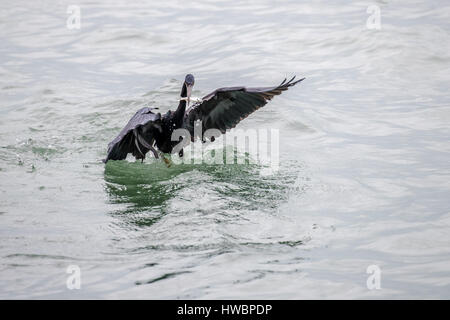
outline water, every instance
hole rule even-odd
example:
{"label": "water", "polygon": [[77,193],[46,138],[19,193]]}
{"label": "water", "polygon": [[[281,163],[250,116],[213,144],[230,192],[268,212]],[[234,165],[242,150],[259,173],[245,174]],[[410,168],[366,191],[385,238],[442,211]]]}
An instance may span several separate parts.
{"label": "water", "polygon": [[[297,1],[254,1],[239,3],[224,1],[167,1],[159,2],[106,2],[76,1],[81,10],[81,29],[66,28],[68,1],[1,1],[0,19],[0,298],[264,298],[450,298],[450,107],[449,103],[450,57],[450,2],[441,1],[316,1],[308,4]],[[162,112],[175,107],[182,80],[189,71],[196,76],[195,96],[202,96],[219,87],[238,85],[261,86],[278,84],[285,76],[304,75],[307,79],[243,121],[237,128],[280,129],[280,169],[277,174],[263,175],[259,165],[212,166],[204,165],[184,165],[167,168],[159,161],[101,163],[108,144],[137,109],[144,105],[159,106]],[[366,269],[373,264],[381,269],[381,290],[368,290]],[[81,290],[69,290],[66,286],[69,265],[78,265],[81,271]],[[381,11],[381,30],[367,29],[368,5],[377,4]]]}

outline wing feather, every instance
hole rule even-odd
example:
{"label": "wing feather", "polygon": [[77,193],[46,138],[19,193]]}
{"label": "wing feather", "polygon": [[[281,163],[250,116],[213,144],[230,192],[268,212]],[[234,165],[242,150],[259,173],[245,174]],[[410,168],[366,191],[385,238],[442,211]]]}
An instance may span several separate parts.
{"label": "wing feather", "polygon": [[202,133],[204,134],[206,130],[214,128],[219,130],[223,133],[230,129],[235,127],[239,122],[263,106],[275,96],[280,94],[284,91],[305,79],[295,80],[295,76],[288,81],[284,79],[281,84],[275,87],[250,88],[242,87],[230,87],[220,88],[207,95],[203,98],[201,103],[194,104],[186,113],[183,126],[190,132],[192,141],[194,138],[194,128],[196,121],[200,120],[202,123]]}
{"label": "wing feather", "polygon": [[107,156],[104,160],[105,163],[110,160],[121,160],[125,159],[128,153],[132,153],[137,159],[143,159],[149,150],[148,146],[152,144],[155,132],[160,128],[159,124],[161,119],[161,113],[154,114],[151,108],[146,107],[137,111],[133,117],[129,121],[116,138],[108,144],[108,152]]}

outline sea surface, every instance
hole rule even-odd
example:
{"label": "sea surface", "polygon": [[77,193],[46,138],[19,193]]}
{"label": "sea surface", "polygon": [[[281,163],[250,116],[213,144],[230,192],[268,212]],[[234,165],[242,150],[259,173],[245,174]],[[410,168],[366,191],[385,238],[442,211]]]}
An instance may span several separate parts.
{"label": "sea surface", "polygon": [[[450,298],[450,1],[390,1],[172,1],[17,1],[0,1],[0,299],[133,299],[353,299]],[[176,108],[182,82],[187,72],[196,75],[193,95],[202,97],[220,86],[272,86],[293,75],[307,78],[241,122],[237,129],[274,129],[279,131],[279,169],[268,173],[264,165],[252,163],[222,165],[184,164],[169,167],[149,156],[143,163],[130,159],[102,164],[108,145],[135,112],[143,106],[159,107],[161,112]],[[76,13],[81,12],[78,29]]]}

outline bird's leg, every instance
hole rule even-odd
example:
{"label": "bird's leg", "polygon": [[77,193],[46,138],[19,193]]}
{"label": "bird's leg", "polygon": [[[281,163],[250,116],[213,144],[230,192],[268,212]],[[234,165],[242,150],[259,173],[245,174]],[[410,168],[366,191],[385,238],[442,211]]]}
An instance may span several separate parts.
{"label": "bird's leg", "polygon": [[152,145],[153,141],[150,144],[144,139],[139,135],[138,134],[138,139],[141,144],[152,152],[156,159],[158,159],[158,154],[157,152]]}
{"label": "bird's leg", "polygon": [[156,150],[152,147],[148,148],[151,150],[155,158],[158,159],[159,157],[159,156]]}
{"label": "bird's leg", "polygon": [[138,141],[135,139],[135,143],[137,148],[139,152],[142,156],[141,161],[142,164],[145,158],[145,156],[142,152],[139,147]]}
{"label": "bird's leg", "polygon": [[162,152],[159,153],[161,154],[159,154],[161,158],[164,162],[168,168],[171,167],[172,163],[169,159],[166,158]]}
{"label": "bird's leg", "polygon": [[[144,160],[145,159],[145,155],[141,150],[139,146],[139,144],[138,140],[140,141],[142,140],[136,128],[135,130],[134,128],[133,133],[135,136],[135,144],[138,151],[142,156],[141,161],[142,164]],[[137,157],[136,158],[137,160]]]}
{"label": "bird's leg", "polygon": [[142,156],[143,156],[142,160],[143,162],[143,160],[145,157],[145,156],[141,150],[139,146],[138,139],[135,138],[135,144],[137,148],[137,149]]}
{"label": "bird's leg", "polygon": [[140,143],[145,147],[151,151],[156,159],[160,158],[159,157],[157,152],[153,146],[152,147],[153,141],[152,139],[152,142],[150,144],[145,141],[145,139],[141,137],[142,136],[138,134],[137,137]]}

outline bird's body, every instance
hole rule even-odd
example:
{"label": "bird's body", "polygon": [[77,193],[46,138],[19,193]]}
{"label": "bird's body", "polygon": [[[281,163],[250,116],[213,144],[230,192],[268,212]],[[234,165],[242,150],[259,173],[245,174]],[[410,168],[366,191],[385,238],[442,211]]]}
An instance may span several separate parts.
{"label": "bird's body", "polygon": [[[193,142],[195,138],[195,128],[200,120],[202,134],[200,138],[204,140],[203,134],[210,129],[219,130],[223,135],[228,130],[235,127],[239,122],[264,105],[275,96],[286,90],[304,79],[294,81],[295,77],[288,81],[284,80],[279,86],[262,88],[231,87],[217,89],[187,108],[190,101],[190,95],[194,82],[194,77],[188,73],[183,84],[179,104],[175,111],[169,111],[162,116],[158,113],[153,113],[154,109],[146,107],[138,110],[121,132],[108,146],[108,154],[104,162],[111,160],[124,160],[129,152],[137,159],[144,160],[147,152],[152,151],[153,155],[158,159],[158,154],[155,147],[162,153],[172,153],[179,140],[172,141],[172,132],[177,129],[184,129],[188,131]],[[183,156],[182,148],[178,155]]]}
{"label": "bird's body", "polygon": [[162,129],[163,129],[161,134],[156,141],[156,145],[161,152],[166,153],[172,153],[172,149],[177,143],[177,141],[171,141],[173,131],[183,126],[183,122],[185,111],[185,106],[183,106],[178,108],[176,112],[168,111],[163,117],[163,125]]}

